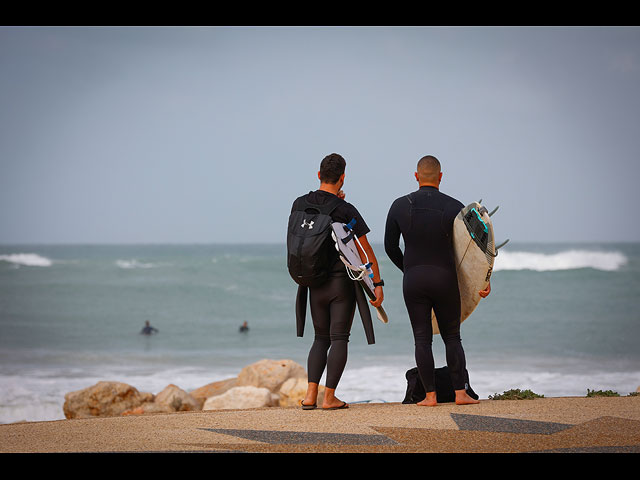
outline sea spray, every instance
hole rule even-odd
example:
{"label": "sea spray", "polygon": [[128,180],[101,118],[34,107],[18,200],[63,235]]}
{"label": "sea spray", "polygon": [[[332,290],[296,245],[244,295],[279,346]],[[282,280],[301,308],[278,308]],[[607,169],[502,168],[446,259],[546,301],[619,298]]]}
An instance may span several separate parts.
{"label": "sea spray", "polygon": [[18,266],[50,267],[53,263],[50,259],[42,256],[35,253],[13,253],[15,254],[4,255],[0,255],[0,262],[6,262]]}
{"label": "sea spray", "polygon": [[495,261],[493,271],[512,270],[555,271],[589,268],[606,271],[617,271],[629,261],[626,256],[620,252],[610,252],[583,250],[568,250],[556,253],[542,253],[505,250],[501,250]]}
{"label": "sea spray", "polygon": [[132,269],[141,268],[145,269],[150,268],[154,268],[156,265],[152,263],[147,263],[134,259],[124,260],[126,259],[118,259],[115,263],[119,268],[126,269]]}

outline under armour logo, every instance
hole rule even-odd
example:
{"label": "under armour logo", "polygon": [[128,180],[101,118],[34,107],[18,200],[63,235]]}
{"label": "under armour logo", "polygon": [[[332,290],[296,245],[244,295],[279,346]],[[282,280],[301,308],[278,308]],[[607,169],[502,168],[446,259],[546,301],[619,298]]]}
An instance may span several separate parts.
{"label": "under armour logo", "polygon": [[303,221],[303,225],[302,223],[301,228],[305,228],[303,227],[308,226],[310,230],[311,229],[313,228],[314,220],[308,223],[305,218]]}

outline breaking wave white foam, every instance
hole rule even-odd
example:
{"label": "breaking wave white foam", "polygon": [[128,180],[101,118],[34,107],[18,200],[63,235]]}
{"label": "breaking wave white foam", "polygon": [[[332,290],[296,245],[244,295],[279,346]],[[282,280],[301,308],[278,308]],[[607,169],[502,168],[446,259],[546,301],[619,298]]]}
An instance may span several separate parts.
{"label": "breaking wave white foam", "polygon": [[48,267],[53,264],[52,260],[34,253],[16,253],[18,254],[0,255],[0,261],[11,263],[17,266],[29,266]]}
{"label": "breaking wave white foam", "polygon": [[606,271],[615,271],[627,263],[627,257],[619,252],[611,252],[580,250],[569,250],[551,254],[517,251],[501,250],[494,264],[494,271],[503,270],[519,270],[552,271],[589,268]]}
{"label": "breaking wave white foam", "polygon": [[156,266],[155,264],[151,263],[146,263],[133,259],[129,260],[118,260],[115,262],[117,266],[123,269],[152,268]]}

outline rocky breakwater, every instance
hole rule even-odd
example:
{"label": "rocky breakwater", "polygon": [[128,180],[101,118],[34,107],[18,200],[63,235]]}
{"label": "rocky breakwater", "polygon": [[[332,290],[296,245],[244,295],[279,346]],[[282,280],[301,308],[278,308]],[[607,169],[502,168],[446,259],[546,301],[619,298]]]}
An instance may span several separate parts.
{"label": "rocky breakwater", "polygon": [[[103,381],[85,389],[66,393],[63,408],[66,419],[144,414],[149,413],[166,413],[186,411],[259,408],[276,406],[281,407],[298,406],[305,395],[307,386],[307,374],[302,366],[291,360],[276,360],[264,359],[243,368],[237,377],[213,382],[188,392],[171,383],[157,394],[138,391],[135,387],[121,382]],[[325,389],[321,386],[319,390],[318,400],[321,404]]]}

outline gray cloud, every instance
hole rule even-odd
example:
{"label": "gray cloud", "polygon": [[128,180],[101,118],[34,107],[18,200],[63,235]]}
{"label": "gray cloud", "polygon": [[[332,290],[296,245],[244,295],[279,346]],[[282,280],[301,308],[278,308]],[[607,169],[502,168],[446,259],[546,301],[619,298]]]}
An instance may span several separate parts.
{"label": "gray cloud", "polygon": [[45,28],[0,27],[0,242],[283,242],[287,215],[294,197],[317,187],[316,171],[323,156],[336,150],[348,159],[346,195],[361,211],[372,228],[371,239],[381,241],[387,209],[394,199],[416,187],[412,176],[417,160],[427,152],[440,157],[445,174],[442,189],[466,203],[482,197],[489,206],[502,205],[495,225],[499,237],[523,241],[639,241],[640,228],[626,220],[638,179],[640,100],[638,93],[640,36],[639,28],[375,28],[371,27]]}

